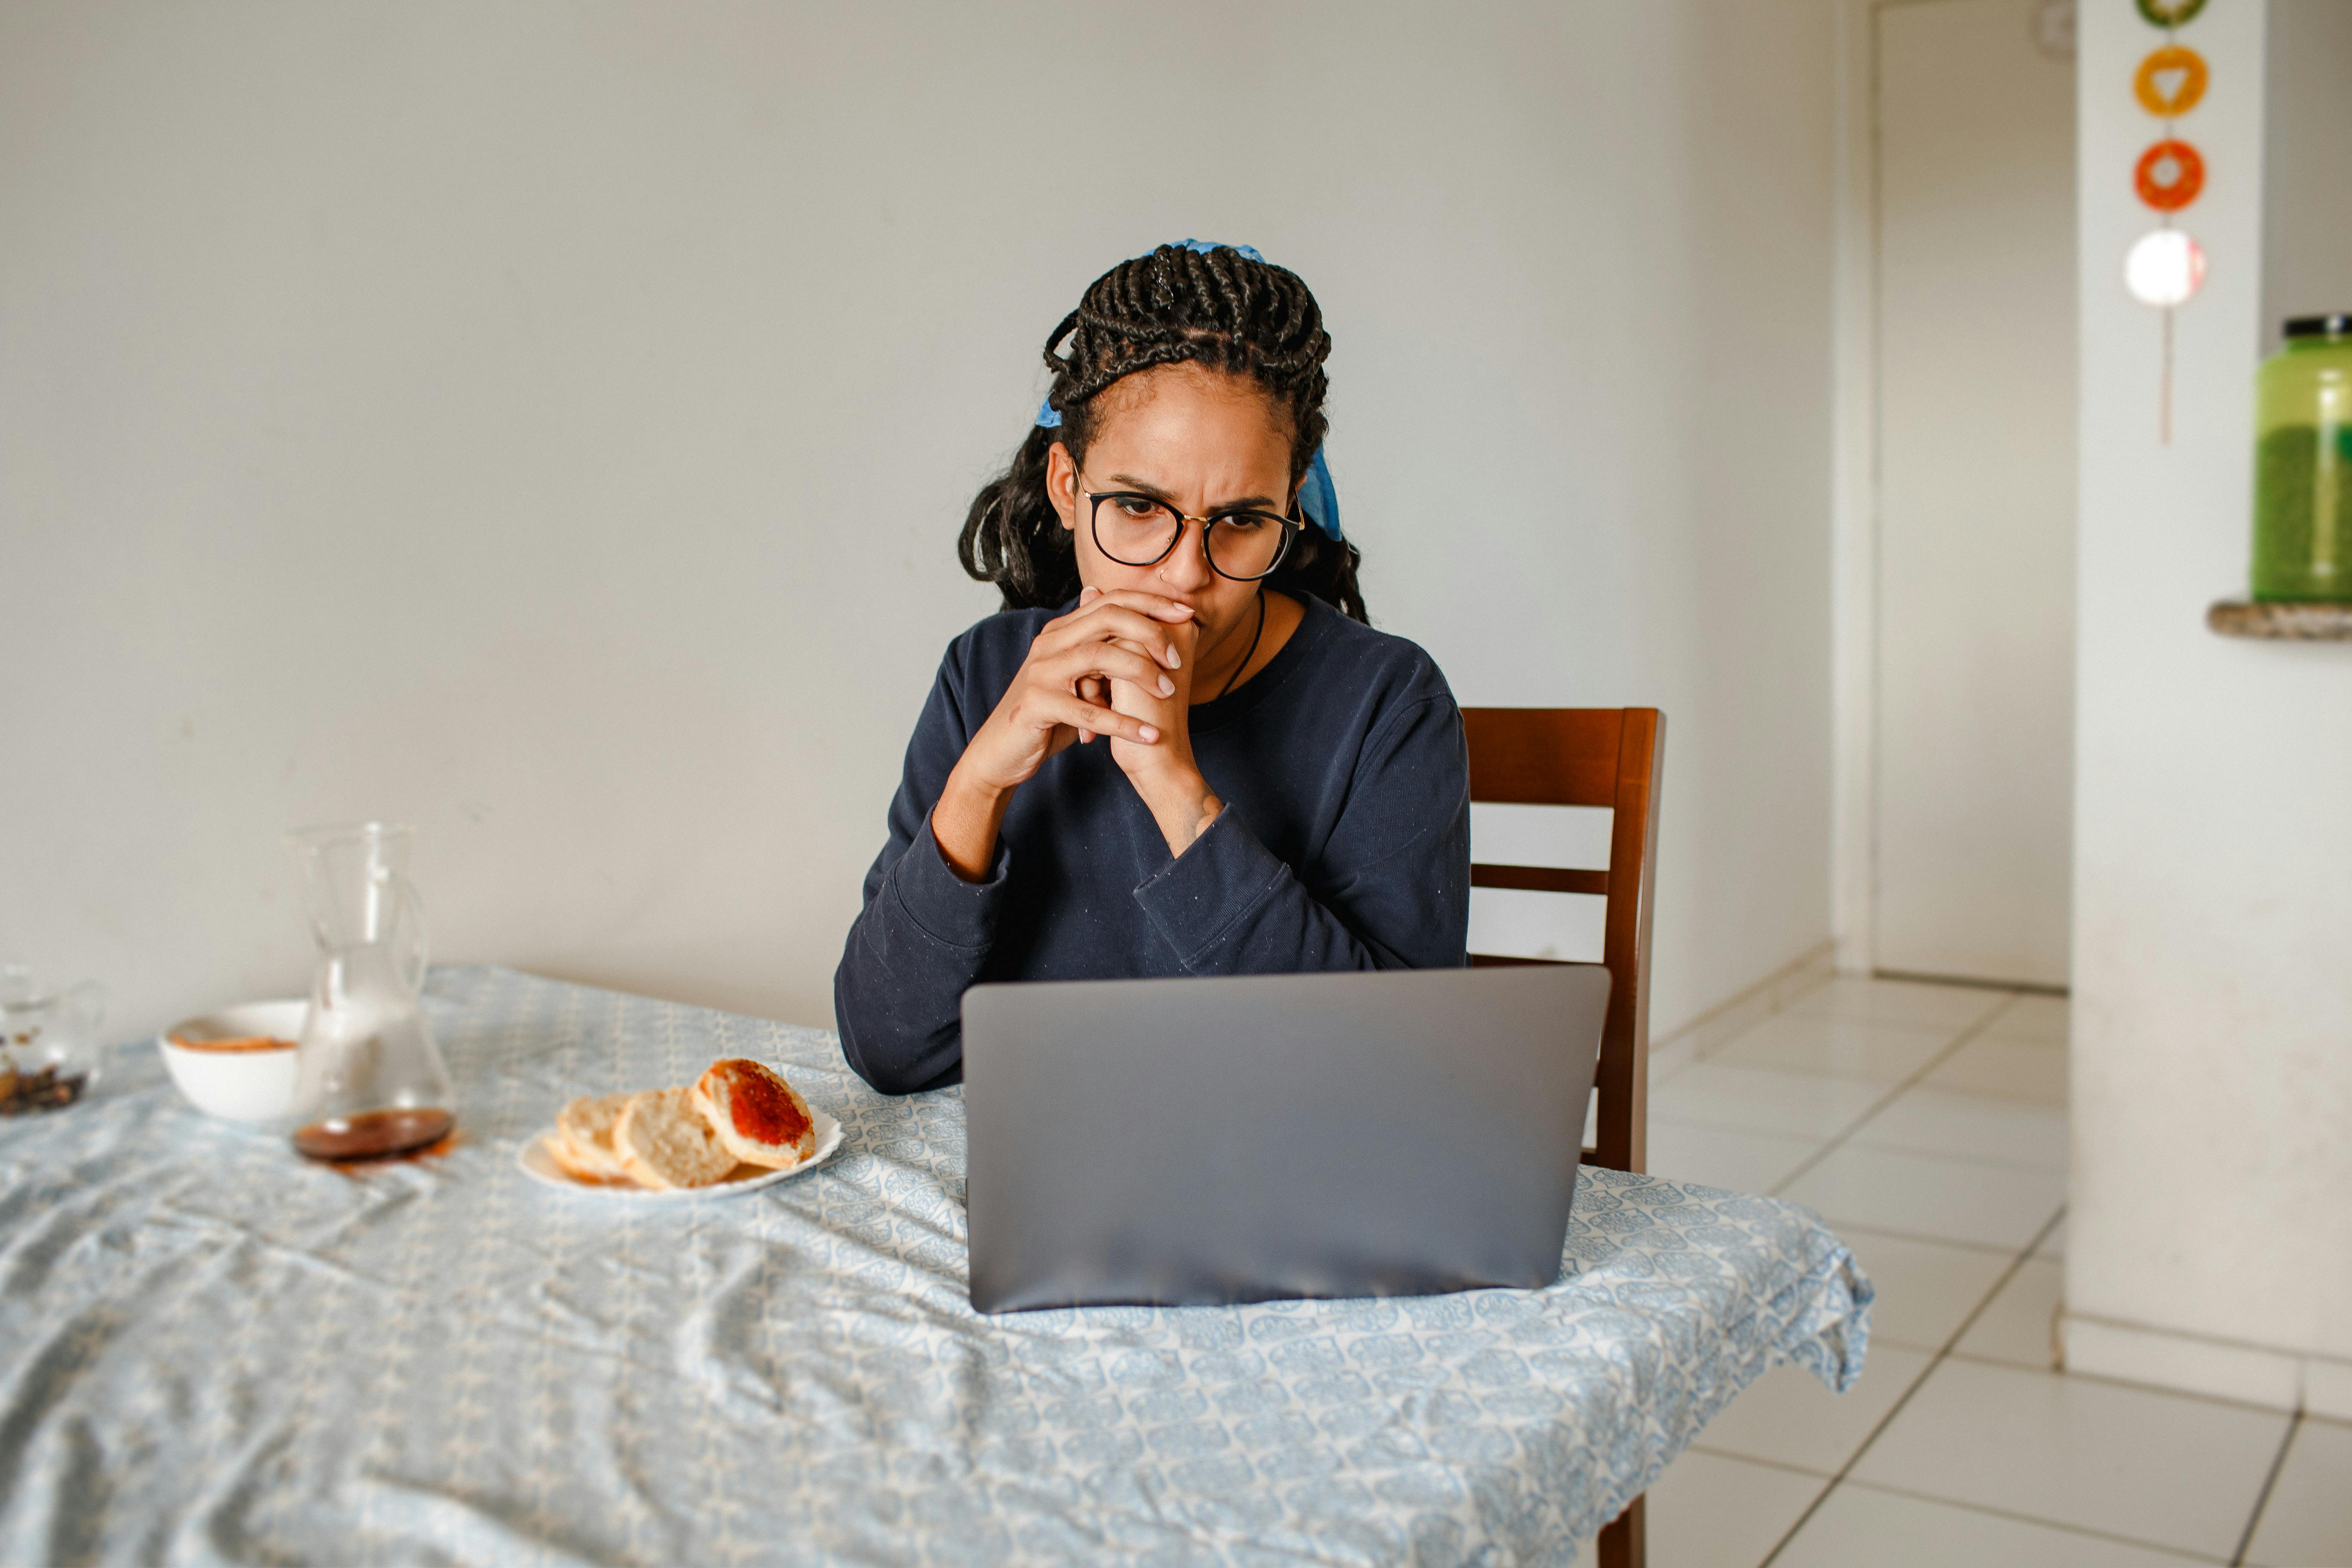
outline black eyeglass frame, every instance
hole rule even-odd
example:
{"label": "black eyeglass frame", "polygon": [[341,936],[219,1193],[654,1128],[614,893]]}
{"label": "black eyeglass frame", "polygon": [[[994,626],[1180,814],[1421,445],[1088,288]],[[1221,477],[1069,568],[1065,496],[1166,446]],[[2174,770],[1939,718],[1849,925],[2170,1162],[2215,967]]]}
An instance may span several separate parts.
{"label": "black eyeglass frame", "polygon": [[[1236,582],[1261,582],[1277,571],[1305,526],[1294,501],[1293,515],[1286,517],[1256,509],[1235,509],[1203,517],[1183,513],[1163,498],[1139,491],[1095,492],[1079,488],[1078,492],[1089,500],[1089,531],[1097,546],[1108,560],[1132,567],[1154,567],[1172,554],[1184,538],[1187,523],[1202,522],[1201,544],[1204,559],[1216,574]],[[1098,522],[1099,506],[1106,500],[1134,500],[1163,510],[1177,519],[1178,526],[1167,545],[1152,559],[1141,562],[1129,561],[1112,552],[1100,538]],[[1217,523],[1239,518],[1253,518],[1273,522],[1282,529],[1281,542],[1271,563],[1263,572],[1244,576],[1227,571],[1218,563],[1209,545],[1210,532]]]}

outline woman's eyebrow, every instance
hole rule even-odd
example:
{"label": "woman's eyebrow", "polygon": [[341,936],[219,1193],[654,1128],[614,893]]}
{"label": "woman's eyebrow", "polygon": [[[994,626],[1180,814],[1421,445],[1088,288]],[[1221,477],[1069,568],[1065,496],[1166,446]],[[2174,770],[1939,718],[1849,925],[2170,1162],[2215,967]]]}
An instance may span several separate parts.
{"label": "woman's eyebrow", "polygon": [[[1169,505],[1173,510],[1181,510],[1169,493],[1147,481],[1129,475],[1113,473],[1109,477],[1114,483]],[[1276,510],[1277,505],[1269,498],[1261,495],[1236,499],[1210,508],[1204,515],[1213,517],[1238,510]]]}

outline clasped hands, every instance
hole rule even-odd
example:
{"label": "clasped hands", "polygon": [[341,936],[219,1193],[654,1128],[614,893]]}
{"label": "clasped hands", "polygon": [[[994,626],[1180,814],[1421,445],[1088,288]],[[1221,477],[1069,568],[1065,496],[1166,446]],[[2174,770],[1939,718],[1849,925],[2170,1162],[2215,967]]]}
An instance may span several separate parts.
{"label": "clasped hands", "polygon": [[1194,762],[1189,733],[1190,691],[1200,632],[1190,605],[1139,591],[1086,588],[1076,609],[1042,627],[1010,686],[955,764],[931,818],[934,835],[950,867],[967,881],[984,879],[1012,795],[1060,750],[1102,738],[1156,820],[1173,857],[1181,855],[1223,808]]}

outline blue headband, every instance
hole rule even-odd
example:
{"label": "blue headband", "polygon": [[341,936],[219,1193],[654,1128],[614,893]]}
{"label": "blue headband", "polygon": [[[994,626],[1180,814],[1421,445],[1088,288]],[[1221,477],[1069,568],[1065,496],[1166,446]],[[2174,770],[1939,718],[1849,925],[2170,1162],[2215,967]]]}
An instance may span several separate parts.
{"label": "blue headband", "polygon": [[[1302,481],[1298,496],[1299,505],[1308,522],[1336,542],[1343,541],[1336,488],[1322,451],[1318,447]],[[1231,249],[1253,261],[1264,263],[1265,258],[1253,247],[1186,238],[1172,247],[1203,255],[1219,248]],[[1057,428],[1063,425],[1062,413],[1052,406],[1049,399],[1042,403],[1034,420],[1036,427]]]}

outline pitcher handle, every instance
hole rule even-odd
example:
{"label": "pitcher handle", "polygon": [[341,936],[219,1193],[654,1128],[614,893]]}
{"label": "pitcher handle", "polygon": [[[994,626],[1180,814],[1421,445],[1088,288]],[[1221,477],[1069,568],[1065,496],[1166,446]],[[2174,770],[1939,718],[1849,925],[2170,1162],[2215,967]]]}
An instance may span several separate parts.
{"label": "pitcher handle", "polygon": [[427,970],[428,950],[424,907],[415,883],[404,878],[399,879],[398,889],[406,931],[404,946],[399,956],[406,985],[411,992],[422,992]]}

